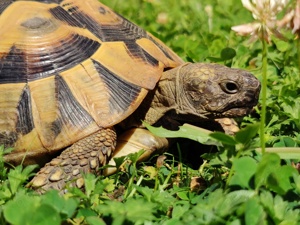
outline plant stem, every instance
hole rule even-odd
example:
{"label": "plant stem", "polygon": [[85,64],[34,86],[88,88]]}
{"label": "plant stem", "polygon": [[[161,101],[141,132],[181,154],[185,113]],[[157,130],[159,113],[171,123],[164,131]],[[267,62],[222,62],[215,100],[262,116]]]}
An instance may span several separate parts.
{"label": "plant stem", "polygon": [[[262,103],[261,115],[260,130],[260,135],[261,149],[263,155],[265,152],[265,133],[266,113],[266,104],[267,84],[267,46],[266,39],[265,41],[263,37],[262,40],[262,87],[261,91]],[[262,32],[264,32],[264,29],[262,29]]]}
{"label": "plant stem", "polygon": [[[297,39],[297,50],[298,62],[299,76],[300,74],[300,37],[299,37]],[[300,36],[300,31],[298,35],[298,36]]]}

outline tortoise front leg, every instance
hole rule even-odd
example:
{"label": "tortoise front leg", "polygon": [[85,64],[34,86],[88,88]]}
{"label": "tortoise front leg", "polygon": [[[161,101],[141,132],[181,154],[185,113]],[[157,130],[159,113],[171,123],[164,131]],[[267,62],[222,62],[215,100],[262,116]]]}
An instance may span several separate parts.
{"label": "tortoise front leg", "polygon": [[78,188],[82,188],[84,184],[82,174],[90,173],[99,174],[99,167],[101,167],[107,163],[115,149],[116,143],[116,134],[113,128],[105,128],[107,129],[102,129],[97,132],[82,139],[63,151],[59,156],[48,163],[39,171],[30,183],[32,187],[41,193],[47,190],[52,189],[63,190],[67,184],[73,185],[75,184]]}
{"label": "tortoise front leg", "polygon": [[[142,149],[146,151],[143,154],[139,159],[140,162],[147,159],[154,153],[161,153],[167,150],[169,146],[169,140],[166,138],[156,136],[149,131],[141,128],[134,128],[125,132],[118,137],[117,141],[117,145],[112,157],[108,164],[114,166],[115,166],[115,162],[114,162],[113,158],[116,158],[140,151]],[[116,167],[109,167],[104,170],[104,175],[110,175],[116,172]]]}

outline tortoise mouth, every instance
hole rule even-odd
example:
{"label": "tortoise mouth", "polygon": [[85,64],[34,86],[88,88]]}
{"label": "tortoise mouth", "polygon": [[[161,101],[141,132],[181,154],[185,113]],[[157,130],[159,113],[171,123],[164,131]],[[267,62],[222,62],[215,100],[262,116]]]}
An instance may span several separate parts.
{"label": "tortoise mouth", "polygon": [[254,111],[253,107],[256,105],[252,105],[254,106],[237,107],[235,107],[229,108],[223,111],[219,112],[211,112],[213,118],[217,118],[228,117],[230,118],[235,117],[242,117],[247,115]]}
{"label": "tortoise mouth", "polygon": [[227,110],[222,113],[223,116],[228,117],[241,117],[251,113],[254,109],[253,110],[253,106],[249,106],[251,107],[246,107],[232,108]]}
{"label": "tortoise mouth", "polygon": [[246,103],[239,100],[234,103],[228,105],[222,109],[216,110],[215,113],[213,111],[212,113],[219,117],[242,117],[247,115],[254,111],[254,107],[258,104],[258,95],[257,97],[250,99]]}

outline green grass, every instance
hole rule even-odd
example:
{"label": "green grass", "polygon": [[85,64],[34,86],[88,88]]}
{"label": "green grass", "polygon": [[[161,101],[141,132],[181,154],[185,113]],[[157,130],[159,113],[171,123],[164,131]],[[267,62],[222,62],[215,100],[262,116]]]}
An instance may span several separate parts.
{"label": "green grass", "polygon": [[[66,195],[61,196],[54,190],[40,197],[25,187],[28,177],[32,176],[33,167],[24,168],[20,166],[9,171],[0,163],[1,178],[0,189],[0,224],[27,224],[54,225],[63,223],[74,224],[111,224],[115,225],[124,224],[212,224],[250,225],[257,224],[300,224],[300,181],[299,171],[293,166],[300,160],[299,151],[293,147],[300,147],[300,78],[296,42],[293,35],[288,30],[284,32],[288,39],[286,42],[275,39],[268,47],[267,95],[266,136],[266,145],[269,152],[263,155],[254,150],[260,146],[258,137],[260,105],[256,109],[256,114],[239,121],[243,129],[233,137],[221,133],[207,134],[192,128],[188,130],[188,134],[176,133],[180,136],[187,136],[191,139],[218,146],[218,151],[201,153],[202,149],[211,149],[207,146],[191,149],[201,155],[199,168],[192,168],[183,161],[179,160],[187,154],[185,144],[178,144],[179,158],[170,153],[163,156],[154,156],[149,162],[136,166],[136,161],[139,153],[130,156],[122,166],[122,171],[107,178],[90,175],[85,177],[86,190],[70,189]],[[191,0],[187,1],[177,0],[103,0],[103,2],[125,17],[139,25],[159,38],[169,46],[186,61],[216,62],[232,67],[242,68],[250,71],[261,80],[262,47],[259,42],[249,44],[245,38],[236,36],[231,30],[231,26],[252,22],[252,16],[242,5],[239,0]],[[168,131],[152,129],[162,135],[170,135]],[[118,165],[125,159],[119,159]]]}

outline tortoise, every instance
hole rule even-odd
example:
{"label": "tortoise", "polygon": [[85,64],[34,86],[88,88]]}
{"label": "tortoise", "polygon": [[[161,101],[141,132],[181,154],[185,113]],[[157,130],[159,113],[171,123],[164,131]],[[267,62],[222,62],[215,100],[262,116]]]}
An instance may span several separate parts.
{"label": "tortoise", "polygon": [[[35,0],[23,1],[1,0],[0,5],[0,144],[15,149],[5,157],[6,162],[17,165],[23,162],[27,164],[49,162],[36,174],[31,183],[33,187],[41,190],[54,189],[63,190],[68,183],[80,188],[84,186],[82,174],[89,173],[99,174],[99,168],[108,163],[114,152],[123,152],[127,149],[137,151],[136,142],[143,144],[145,149],[165,149],[169,142],[163,138],[158,138],[143,128],[141,120],[153,125],[199,121],[212,118],[244,116],[257,104],[261,83],[249,72],[216,64],[202,63],[186,63],[161,41],[96,0]],[[116,125],[121,125],[126,131],[117,140]],[[59,154],[55,159],[53,154]]]}

